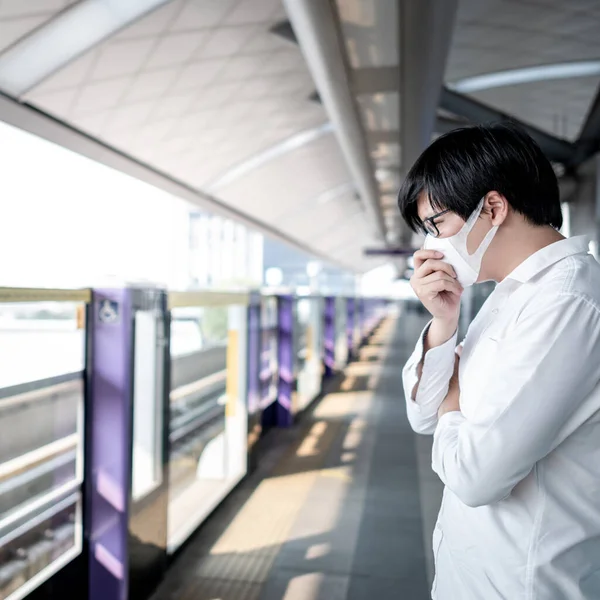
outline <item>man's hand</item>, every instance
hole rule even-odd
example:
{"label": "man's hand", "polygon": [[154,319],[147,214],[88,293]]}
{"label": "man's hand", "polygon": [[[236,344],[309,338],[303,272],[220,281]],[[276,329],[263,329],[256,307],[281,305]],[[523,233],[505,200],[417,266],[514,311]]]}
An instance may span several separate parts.
{"label": "man's hand", "polygon": [[460,411],[460,391],[458,374],[460,361],[460,352],[463,348],[459,347],[455,357],[455,361],[454,372],[450,380],[448,393],[440,406],[438,410],[438,419],[442,417],[446,412]]}
{"label": "man's hand", "polygon": [[445,329],[449,329],[448,339],[454,332],[458,321],[460,309],[460,302],[463,289],[458,281],[454,268],[448,263],[443,261],[443,254],[437,251],[429,250],[418,250],[414,255],[414,273],[410,280],[411,285],[417,296],[434,318],[435,322],[445,325]]}

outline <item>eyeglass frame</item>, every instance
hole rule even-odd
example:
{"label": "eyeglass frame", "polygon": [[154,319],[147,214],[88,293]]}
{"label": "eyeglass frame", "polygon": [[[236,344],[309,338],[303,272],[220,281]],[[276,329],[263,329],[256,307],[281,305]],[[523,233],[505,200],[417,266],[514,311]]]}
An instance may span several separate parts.
{"label": "eyeglass frame", "polygon": [[[426,235],[431,235],[436,238],[440,236],[440,233],[436,223],[433,222],[433,220],[451,211],[451,209],[446,209],[442,211],[424,219],[422,223],[422,228]],[[433,229],[431,230],[427,229],[429,225]]]}

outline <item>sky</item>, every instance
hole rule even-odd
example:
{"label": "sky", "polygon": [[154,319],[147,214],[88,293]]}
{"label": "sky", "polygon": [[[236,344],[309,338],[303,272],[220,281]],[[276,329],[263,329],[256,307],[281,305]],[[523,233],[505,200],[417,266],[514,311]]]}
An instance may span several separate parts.
{"label": "sky", "polygon": [[187,263],[181,258],[187,247],[187,217],[189,206],[186,202],[138,180],[13,127],[0,123],[0,159],[2,183],[0,187],[0,286],[55,287],[80,287],[103,284],[111,279],[126,281],[147,280],[176,287],[186,278]]}

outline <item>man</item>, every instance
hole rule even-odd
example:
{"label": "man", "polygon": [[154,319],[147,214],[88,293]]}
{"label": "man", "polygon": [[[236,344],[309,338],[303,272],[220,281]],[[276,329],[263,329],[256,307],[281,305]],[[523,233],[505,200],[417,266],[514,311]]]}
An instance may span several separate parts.
{"label": "man", "polygon": [[[567,600],[600,598],[600,322],[600,266],[588,252],[588,240],[578,237],[566,239],[558,232],[562,222],[557,181],[551,166],[535,142],[514,125],[493,125],[456,130],[436,140],[415,163],[399,193],[399,208],[410,227],[426,232],[425,248],[415,254],[414,290],[432,316],[403,372],[408,417],[415,432],[434,435],[432,467],[446,485],[433,541],[436,575],[431,596],[437,600]],[[464,343],[457,348],[457,328],[461,295],[465,286],[488,279],[499,283],[469,327]]]}

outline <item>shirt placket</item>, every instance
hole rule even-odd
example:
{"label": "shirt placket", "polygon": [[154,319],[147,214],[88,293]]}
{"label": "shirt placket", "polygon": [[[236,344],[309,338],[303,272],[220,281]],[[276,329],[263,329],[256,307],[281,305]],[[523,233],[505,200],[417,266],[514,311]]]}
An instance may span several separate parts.
{"label": "shirt placket", "polygon": [[487,315],[481,331],[479,337],[483,336],[502,316],[510,296],[515,292],[516,288],[513,281],[509,280],[501,283],[495,292],[492,305],[489,307]]}

